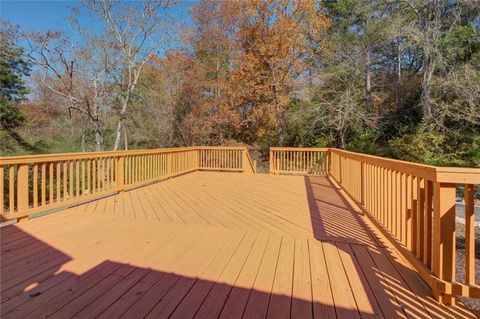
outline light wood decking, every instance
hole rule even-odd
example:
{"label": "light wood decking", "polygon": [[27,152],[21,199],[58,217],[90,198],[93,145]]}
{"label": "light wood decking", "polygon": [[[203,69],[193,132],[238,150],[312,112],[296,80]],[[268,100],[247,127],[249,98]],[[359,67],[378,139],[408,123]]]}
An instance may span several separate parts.
{"label": "light wood decking", "polygon": [[324,177],[275,176],[227,173],[197,172],[123,193],[16,225],[1,228],[1,318],[40,318],[50,316],[57,318],[167,318],[238,318],[373,318],[475,318],[460,306],[448,307],[440,305],[431,298],[429,289],[407,262],[395,251],[366,219],[351,208],[335,187]]}

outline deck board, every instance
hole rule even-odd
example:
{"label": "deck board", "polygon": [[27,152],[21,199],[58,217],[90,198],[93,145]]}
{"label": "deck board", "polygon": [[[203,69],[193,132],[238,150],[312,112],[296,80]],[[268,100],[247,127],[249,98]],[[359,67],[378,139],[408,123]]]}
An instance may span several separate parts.
{"label": "deck board", "polygon": [[336,188],[324,177],[277,176],[210,172],[196,172],[91,202],[22,223],[1,228],[1,318],[8,318],[181,318],[461,318],[475,318],[460,306],[448,307],[438,304],[430,296],[430,290],[408,263],[363,216],[354,211]]}

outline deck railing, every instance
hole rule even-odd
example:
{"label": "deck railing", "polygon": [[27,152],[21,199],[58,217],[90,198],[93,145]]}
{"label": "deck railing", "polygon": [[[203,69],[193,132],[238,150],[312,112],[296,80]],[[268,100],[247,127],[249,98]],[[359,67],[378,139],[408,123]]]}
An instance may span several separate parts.
{"label": "deck railing", "polygon": [[[271,148],[270,173],[275,174],[298,173],[318,175],[329,174],[343,189],[386,233],[405,254],[425,281],[429,284],[436,298],[446,303],[454,303],[454,296],[460,295],[480,298],[480,286],[475,283],[474,186],[480,184],[480,168],[455,168],[430,166],[372,156],[335,149]],[[457,262],[456,247],[456,200],[457,190],[463,190],[465,206],[465,281],[461,282],[457,280],[456,267]],[[316,164],[324,168],[318,171],[312,170],[308,158],[320,151],[322,155]]]}
{"label": "deck railing", "polygon": [[269,163],[270,173],[275,174],[291,174],[300,175],[304,174],[317,175],[323,175],[327,174],[328,160],[328,148],[298,148],[290,147],[286,148],[276,147],[270,147],[270,161]]}
{"label": "deck railing", "polygon": [[24,156],[0,157],[0,214],[1,220],[17,219],[41,212],[67,206],[105,196],[153,182],[198,170],[236,171],[240,172],[253,173],[255,165],[251,160],[246,147],[188,147],[147,150],[55,154]]}

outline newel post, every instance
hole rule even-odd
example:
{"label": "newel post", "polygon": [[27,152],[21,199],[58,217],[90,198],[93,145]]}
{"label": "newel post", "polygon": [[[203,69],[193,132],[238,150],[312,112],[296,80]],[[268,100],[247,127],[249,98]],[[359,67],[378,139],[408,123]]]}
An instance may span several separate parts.
{"label": "newel post", "polygon": [[272,174],[274,173],[274,165],[273,160],[274,162],[273,153],[273,152],[271,148],[269,150],[269,173]]}
{"label": "newel post", "polygon": [[[451,282],[455,280],[455,229],[455,209],[456,185],[452,183],[445,183],[435,182],[434,187],[433,202],[434,206],[433,223],[433,248],[432,269],[435,275],[439,278],[446,281]],[[434,292],[435,296],[438,300],[451,305],[455,299],[451,296],[446,297],[441,295],[442,292]]]}
{"label": "newel post", "polygon": [[[19,215],[27,212],[29,204],[29,193],[28,168],[28,164],[22,163],[24,164],[18,164],[17,177],[17,212]],[[8,177],[13,179],[13,176]]]}
{"label": "newel post", "polygon": [[361,203],[364,207],[365,205],[365,190],[366,186],[365,171],[365,163],[362,161],[360,161],[360,174],[361,180],[360,189]]}
{"label": "newel post", "polygon": [[124,191],[125,179],[124,181],[125,162],[125,158],[122,154],[121,156],[117,157],[117,165],[116,176],[117,192],[121,192]]}
{"label": "newel post", "polygon": [[246,148],[244,149],[242,149],[242,168],[244,173],[249,173],[249,170],[247,169],[249,160],[248,161],[247,150]]}

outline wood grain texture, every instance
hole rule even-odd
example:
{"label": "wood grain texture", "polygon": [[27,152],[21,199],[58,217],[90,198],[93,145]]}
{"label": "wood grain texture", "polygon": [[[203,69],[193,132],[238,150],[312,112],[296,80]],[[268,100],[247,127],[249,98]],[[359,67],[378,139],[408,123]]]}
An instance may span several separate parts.
{"label": "wood grain texture", "polygon": [[1,228],[1,318],[115,318],[281,318],[474,318],[472,314],[457,306],[448,307],[438,304],[430,295],[429,289],[412,268],[397,252],[379,239],[363,216],[354,211],[326,177],[279,176],[230,173],[195,172],[172,179],[115,195],[22,223]]}

